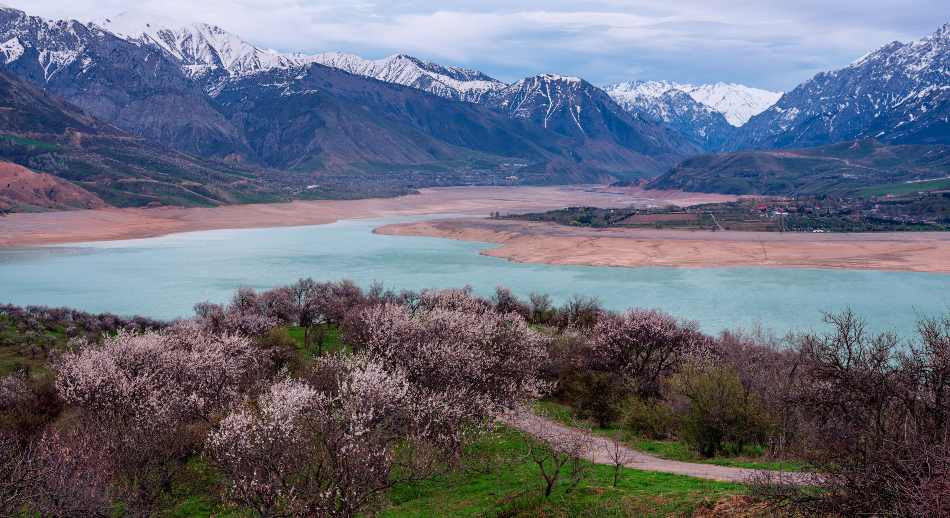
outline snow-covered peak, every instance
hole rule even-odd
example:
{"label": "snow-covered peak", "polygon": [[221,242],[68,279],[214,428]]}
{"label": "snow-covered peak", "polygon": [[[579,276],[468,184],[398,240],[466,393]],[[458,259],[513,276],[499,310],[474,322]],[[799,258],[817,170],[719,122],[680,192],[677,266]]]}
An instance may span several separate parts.
{"label": "snow-covered peak", "polygon": [[288,68],[309,62],[307,56],[285,54],[257,47],[236,35],[216,26],[203,23],[187,23],[170,19],[137,13],[123,13],[91,23],[90,26],[100,28],[130,41],[158,46],[180,62],[184,70],[193,77],[202,77],[213,71],[220,70],[233,78],[277,68]]}
{"label": "snow-covered peak", "polygon": [[310,57],[312,62],[343,70],[353,74],[420,89],[444,97],[477,103],[485,93],[505,88],[505,84],[478,71],[459,67],[444,66],[403,54],[399,54],[376,60],[365,59],[357,55],[335,52],[327,52]]}
{"label": "snow-covered peak", "polygon": [[697,101],[723,114],[729,123],[737,127],[743,125],[752,117],[764,111],[776,103],[782,97],[782,92],[775,92],[746,86],[740,84],[719,82],[714,84],[694,85],[679,85],[680,89],[688,94]]}
{"label": "snow-covered peak", "polygon": [[765,110],[778,101],[783,94],[732,83],[720,83],[699,85],[683,84],[666,81],[634,81],[608,85],[604,89],[625,108],[641,103],[650,103],[658,99],[669,97],[674,92],[683,92],[700,104],[722,114],[731,125],[738,127],[745,123],[753,116]]}
{"label": "snow-covered peak", "polygon": [[352,54],[333,52],[314,55],[298,53],[283,53],[259,47],[217,26],[201,23],[189,23],[138,13],[125,13],[89,24],[134,42],[158,46],[176,59],[191,77],[203,78],[221,70],[229,77],[241,77],[267,70],[290,68],[315,63],[343,70],[353,74],[420,89],[444,97],[465,101],[476,102],[487,92],[504,88],[505,84],[477,71],[458,67],[448,67],[425,61],[403,54],[399,54],[376,60],[369,60]]}

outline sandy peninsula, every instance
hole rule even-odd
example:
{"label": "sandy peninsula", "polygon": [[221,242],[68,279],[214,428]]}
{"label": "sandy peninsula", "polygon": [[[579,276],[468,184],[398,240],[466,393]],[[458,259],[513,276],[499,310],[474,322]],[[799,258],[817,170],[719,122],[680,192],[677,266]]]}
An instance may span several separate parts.
{"label": "sandy peninsula", "polygon": [[649,266],[681,267],[765,267],[867,269],[950,273],[950,233],[885,233],[833,234],[621,229],[591,229],[544,223],[483,219],[451,219],[384,226],[376,230],[380,234],[426,236],[501,244],[482,253],[518,262],[577,265],[640,267]]}
{"label": "sandy peninsula", "polygon": [[7,247],[153,237],[172,233],[201,230],[311,225],[331,223],[343,219],[432,214],[460,214],[486,216],[493,212],[541,211],[568,206],[624,207],[633,204],[674,204],[685,205],[734,199],[728,196],[596,186],[555,186],[551,187],[466,187],[422,189],[419,194],[394,198],[332,201],[298,201],[286,203],[238,205],[209,208],[192,208],[172,207],[132,209],[107,208],[35,213],[15,213],[0,217],[0,247]]}

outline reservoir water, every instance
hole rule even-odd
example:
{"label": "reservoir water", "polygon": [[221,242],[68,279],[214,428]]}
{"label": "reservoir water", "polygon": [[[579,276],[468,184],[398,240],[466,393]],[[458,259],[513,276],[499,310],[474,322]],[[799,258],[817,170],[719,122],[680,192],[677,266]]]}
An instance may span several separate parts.
{"label": "reservoir water", "polygon": [[560,303],[575,294],[594,296],[611,309],[634,307],[659,308],[681,318],[695,319],[706,332],[759,325],[779,333],[792,330],[821,329],[822,312],[853,308],[877,330],[891,329],[910,337],[917,319],[950,311],[950,275],[942,274],[846,270],[727,268],[712,269],[622,268],[520,264],[480,255],[479,251],[494,245],[429,238],[373,235],[372,228],[408,218],[395,219],[353,220],[318,226],[192,232],[145,239],[0,250],[0,303],[66,306],[96,312],[135,314],[166,319],[191,315],[196,301],[226,301],[237,287],[267,288],[292,282],[303,276],[325,281],[348,278],[365,287],[376,280],[393,289],[413,289],[472,286],[479,294],[489,294],[500,284],[523,296],[532,292],[547,293]]}

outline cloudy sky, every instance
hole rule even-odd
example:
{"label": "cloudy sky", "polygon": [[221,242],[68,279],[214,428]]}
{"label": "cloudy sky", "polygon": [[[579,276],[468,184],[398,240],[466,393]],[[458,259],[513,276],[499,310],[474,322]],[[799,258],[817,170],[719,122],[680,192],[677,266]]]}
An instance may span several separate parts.
{"label": "cloudy sky", "polygon": [[950,21],[950,3],[946,0],[895,1],[873,0],[760,0],[756,1],[692,0],[620,0],[436,1],[406,0],[345,2],[321,0],[142,0],[135,3],[119,0],[4,0],[6,4],[43,17],[91,20],[133,9],[185,21],[207,21],[237,33],[256,44],[284,51],[317,52],[331,50],[354,52],[373,59],[401,51],[439,62],[474,67],[506,81],[546,71],[581,76],[597,84],[636,79],[665,79],[684,82],[730,81],[784,91],[820,71],[844,66],[868,51],[894,40],[909,41],[933,32],[940,25]]}

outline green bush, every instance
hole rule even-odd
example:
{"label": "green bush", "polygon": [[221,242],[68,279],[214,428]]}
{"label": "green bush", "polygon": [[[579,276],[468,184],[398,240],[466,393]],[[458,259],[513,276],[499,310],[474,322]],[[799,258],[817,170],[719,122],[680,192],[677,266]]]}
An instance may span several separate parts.
{"label": "green bush", "polygon": [[636,435],[651,439],[668,439],[675,435],[678,425],[678,417],[673,410],[665,401],[653,399],[644,399],[637,397],[629,397],[623,401],[621,406],[622,424],[624,429]]}
{"label": "green bush", "polygon": [[584,371],[571,378],[569,391],[571,400],[573,400],[579,417],[594,420],[599,427],[604,428],[608,427],[618,420],[621,414],[620,404],[627,392],[620,377],[615,374],[595,371]]}
{"label": "green bush", "polygon": [[712,457],[719,453],[740,454],[750,445],[764,444],[774,428],[774,421],[768,413],[757,396],[744,387],[737,373],[731,369],[719,366],[689,367],[672,377],[669,385],[674,404],[681,407],[681,423],[679,433],[682,439],[692,446],[704,457]]}

